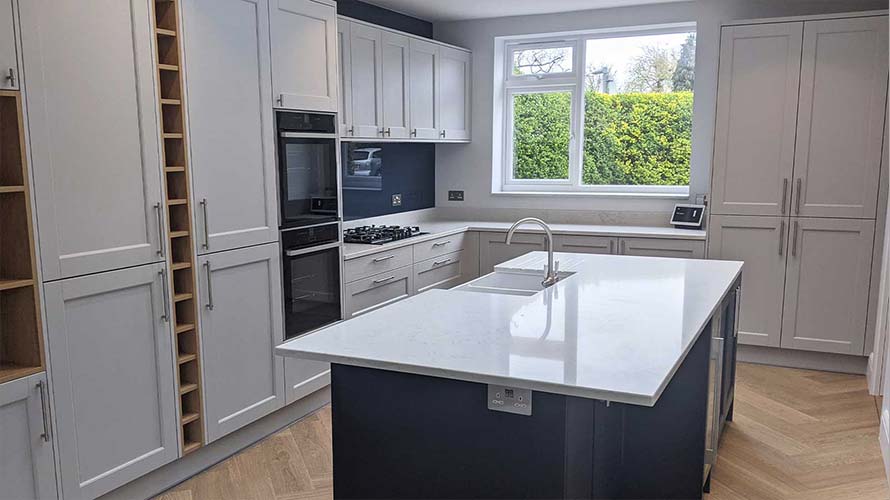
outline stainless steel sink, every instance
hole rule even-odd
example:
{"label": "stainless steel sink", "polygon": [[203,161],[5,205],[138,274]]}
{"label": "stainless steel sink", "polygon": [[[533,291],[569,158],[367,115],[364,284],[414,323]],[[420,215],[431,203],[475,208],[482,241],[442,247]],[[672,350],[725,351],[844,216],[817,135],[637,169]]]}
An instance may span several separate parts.
{"label": "stainless steel sink", "polygon": [[[545,277],[540,273],[505,272],[501,271],[489,274],[456,288],[458,290],[498,294],[529,296],[536,294],[546,288],[542,282]],[[556,278],[557,282],[573,274],[572,272],[559,272]]]}

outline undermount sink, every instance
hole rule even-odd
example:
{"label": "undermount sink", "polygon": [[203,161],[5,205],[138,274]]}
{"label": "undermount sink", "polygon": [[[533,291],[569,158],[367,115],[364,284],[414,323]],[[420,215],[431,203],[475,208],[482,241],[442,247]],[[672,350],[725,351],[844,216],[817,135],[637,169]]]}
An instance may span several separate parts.
{"label": "undermount sink", "polygon": [[[546,288],[542,282],[544,278],[543,273],[498,272],[494,272],[458,287],[457,290],[499,294],[529,296],[536,294]],[[557,282],[573,274],[572,272],[558,272],[557,277]]]}

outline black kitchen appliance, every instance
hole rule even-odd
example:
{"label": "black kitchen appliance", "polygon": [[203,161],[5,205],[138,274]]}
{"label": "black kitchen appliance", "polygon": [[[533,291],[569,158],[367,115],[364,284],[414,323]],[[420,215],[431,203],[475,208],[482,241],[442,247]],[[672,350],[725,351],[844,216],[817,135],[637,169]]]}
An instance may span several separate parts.
{"label": "black kitchen appliance", "polygon": [[338,222],[333,222],[281,231],[285,316],[285,338],[290,339],[341,319],[340,252],[340,231]]}
{"label": "black kitchen appliance", "polygon": [[415,226],[407,226],[403,227],[399,226],[371,225],[373,226],[362,226],[345,230],[344,233],[344,243],[351,243],[381,245],[390,242],[428,233],[421,232],[419,227]]}
{"label": "black kitchen appliance", "polygon": [[336,114],[278,111],[276,115],[277,122],[280,205],[280,223],[282,228],[288,228],[339,221],[338,162],[339,143],[336,128]]}

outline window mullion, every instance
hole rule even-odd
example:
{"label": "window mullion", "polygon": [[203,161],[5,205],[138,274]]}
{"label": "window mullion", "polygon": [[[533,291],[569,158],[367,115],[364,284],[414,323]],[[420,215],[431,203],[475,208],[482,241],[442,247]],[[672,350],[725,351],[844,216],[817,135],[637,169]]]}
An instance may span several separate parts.
{"label": "window mullion", "polygon": [[574,84],[575,88],[574,94],[571,125],[573,140],[571,144],[572,150],[570,156],[570,176],[573,186],[580,187],[582,182],[583,170],[583,146],[584,136],[583,132],[584,122],[584,81],[586,70],[586,45],[583,41],[579,41],[576,46],[575,53],[576,61],[575,59],[576,76]]}

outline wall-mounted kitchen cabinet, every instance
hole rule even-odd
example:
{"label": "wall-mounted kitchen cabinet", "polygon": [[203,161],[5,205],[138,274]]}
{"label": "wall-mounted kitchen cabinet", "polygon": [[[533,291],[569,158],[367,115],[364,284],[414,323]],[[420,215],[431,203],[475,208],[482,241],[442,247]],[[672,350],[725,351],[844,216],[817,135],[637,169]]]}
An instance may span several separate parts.
{"label": "wall-mounted kitchen cabinet", "polygon": [[64,0],[34,0],[20,3],[24,68],[29,76],[27,98],[37,218],[40,222],[39,243],[44,280],[52,280],[156,262],[164,259],[158,120],[150,6],[146,0],[133,0],[105,3]]}
{"label": "wall-mounted kitchen cabinet", "polygon": [[166,281],[164,263],[137,267],[52,282],[45,285],[46,317],[56,421],[54,436],[58,442],[62,495],[66,499],[89,499],[96,498],[179,457],[173,351],[169,319],[170,309],[164,289]]}
{"label": "wall-mounted kitchen cabinet", "polygon": [[436,142],[469,142],[471,55],[469,51],[342,17],[339,21],[341,79],[343,87],[341,105],[341,134],[345,139],[396,140]]}
{"label": "wall-mounted kitchen cabinet", "polygon": [[270,0],[272,59],[272,84],[275,106],[281,108],[317,111],[337,111],[338,103],[337,60],[337,28],[336,3],[331,0]]}
{"label": "wall-mounted kitchen cabinet", "polygon": [[14,21],[14,12],[15,2],[12,0],[0,0],[0,89],[20,89],[17,54],[16,31]]}
{"label": "wall-mounted kitchen cabinet", "polygon": [[3,486],[2,497],[20,500],[50,500],[58,498],[56,482],[56,471],[53,449],[53,436],[49,406],[49,394],[45,372],[33,375],[0,385],[0,429],[2,429],[2,446],[0,446],[0,482]]}
{"label": "wall-mounted kitchen cabinet", "polygon": [[183,0],[184,45],[191,170],[194,184],[196,243],[200,254],[277,241],[278,236],[274,126],[272,103],[268,0]]}
{"label": "wall-mounted kitchen cabinet", "polygon": [[[203,363],[203,382],[207,427],[207,441],[211,442],[248,424],[282,407],[285,399],[284,360],[273,354],[274,347],[284,342],[282,310],[280,258],[278,244],[268,244],[199,257],[199,292],[202,312],[201,316]],[[238,365],[246,369],[232,369]]]}

